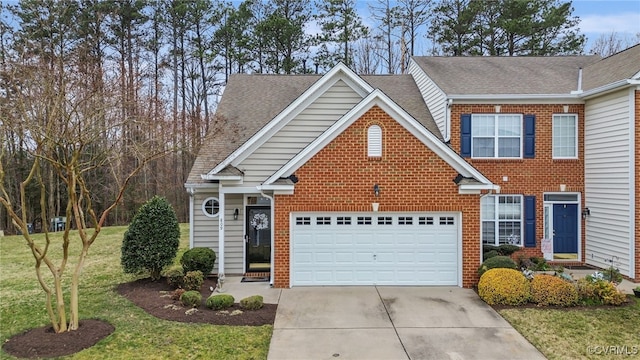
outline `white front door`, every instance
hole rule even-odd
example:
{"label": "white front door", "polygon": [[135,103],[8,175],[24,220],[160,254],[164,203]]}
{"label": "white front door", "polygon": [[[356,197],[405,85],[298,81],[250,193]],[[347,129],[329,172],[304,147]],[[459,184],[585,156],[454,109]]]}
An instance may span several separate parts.
{"label": "white front door", "polygon": [[460,257],[460,217],[458,213],[292,213],[291,228],[292,251],[291,272],[292,286],[309,285],[459,285]]}

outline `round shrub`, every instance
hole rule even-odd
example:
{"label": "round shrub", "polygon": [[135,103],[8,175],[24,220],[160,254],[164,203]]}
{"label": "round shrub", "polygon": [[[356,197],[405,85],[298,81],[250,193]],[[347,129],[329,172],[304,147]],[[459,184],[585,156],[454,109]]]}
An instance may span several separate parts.
{"label": "round shrub", "polygon": [[613,283],[603,280],[585,278],[577,281],[576,286],[580,301],[583,305],[615,305],[615,306],[623,304],[627,301],[626,296],[617,289]]}
{"label": "round shrub", "polygon": [[211,295],[206,301],[206,306],[211,309],[216,310],[220,310],[225,309],[233,305],[235,301],[234,296],[227,294],[220,294],[216,295]]}
{"label": "round shrub", "polygon": [[243,299],[240,301],[240,305],[243,309],[252,310],[257,310],[263,307],[264,303],[263,302],[263,297],[259,295],[255,295]]}
{"label": "round shrub", "polygon": [[478,294],[482,300],[491,305],[519,305],[527,303],[531,295],[530,283],[521,272],[513,269],[501,268],[494,268],[487,271],[482,275],[478,284]]}
{"label": "round shrub", "polygon": [[532,302],[543,306],[554,305],[567,307],[576,305],[578,302],[578,293],[574,285],[556,276],[542,274],[534,277],[531,281],[531,290]]}
{"label": "round shrub", "polygon": [[216,258],[216,254],[212,249],[208,248],[197,247],[188,250],[184,253],[180,261],[183,267],[185,272],[200,270],[203,274],[209,274],[212,272]]}
{"label": "round shrub", "polygon": [[169,285],[175,288],[181,288],[183,285],[183,281],[184,273],[182,267],[179,265],[174,265],[164,271],[163,274],[167,281]]}
{"label": "round shrub", "polygon": [[196,308],[200,306],[202,299],[202,298],[201,294],[197,291],[186,291],[180,296],[180,300],[183,305],[189,307]]}
{"label": "round shrub", "polygon": [[204,281],[204,277],[201,271],[198,270],[194,271],[190,271],[185,274],[182,281],[184,289],[188,291],[193,290],[199,291],[201,288]]}
{"label": "round shrub", "polygon": [[510,257],[504,256],[495,256],[485,260],[481,265],[478,270],[478,275],[482,276],[485,272],[491,269],[498,268],[502,268],[517,269],[517,265]]}
{"label": "round shrub", "polygon": [[485,261],[493,257],[499,256],[499,255],[498,251],[495,250],[491,250],[483,254],[483,261]]}
{"label": "round shrub", "polygon": [[521,250],[522,248],[516,245],[506,244],[502,244],[498,247],[497,252],[502,256],[509,256],[516,252]]}
{"label": "round shrub", "polygon": [[171,264],[176,255],[179,246],[180,232],[177,217],[169,202],[164,198],[156,196],[140,207],[124,235],[121,251],[121,262],[124,272],[135,274],[144,270],[150,272],[150,277],[154,280],[160,279],[160,275],[163,268]]}

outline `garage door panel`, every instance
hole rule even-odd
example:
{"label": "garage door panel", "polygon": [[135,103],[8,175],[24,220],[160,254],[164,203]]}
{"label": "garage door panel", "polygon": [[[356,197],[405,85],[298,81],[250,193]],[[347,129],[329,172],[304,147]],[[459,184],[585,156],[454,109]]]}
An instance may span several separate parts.
{"label": "garage door panel", "polygon": [[458,214],[408,214],[394,213],[358,214],[332,213],[310,214],[304,213],[303,218],[311,221],[294,221],[292,227],[292,285],[457,285],[459,280],[458,272],[459,260],[458,248],[460,239],[458,233]]}

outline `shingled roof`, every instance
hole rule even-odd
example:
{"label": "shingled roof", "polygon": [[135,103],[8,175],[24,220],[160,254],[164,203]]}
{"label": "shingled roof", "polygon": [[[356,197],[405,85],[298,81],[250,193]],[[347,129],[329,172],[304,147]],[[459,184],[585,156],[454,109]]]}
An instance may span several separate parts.
{"label": "shingled roof", "polygon": [[462,95],[537,94],[541,95],[560,94],[568,94],[572,91],[577,90],[579,69],[598,61],[601,58],[597,55],[585,56],[531,57],[413,57],[416,63],[444,92],[450,95]]}
{"label": "shingled roof", "polygon": [[589,65],[584,68],[583,75],[583,90],[591,90],[605,85],[614,83],[623,80],[630,79],[640,72],[640,43],[634,46]]}
{"label": "shingled roof", "polygon": [[[230,77],[216,112],[216,119],[199,152],[187,180],[188,184],[204,183],[200,175],[207,173],[247,141],[313,84],[320,79],[321,75],[293,75],[237,74]],[[438,128],[426,106],[415,83],[410,75],[373,75],[361,77],[374,88],[378,88],[435,135],[441,138]],[[224,169],[225,173],[236,173],[235,169]]]}

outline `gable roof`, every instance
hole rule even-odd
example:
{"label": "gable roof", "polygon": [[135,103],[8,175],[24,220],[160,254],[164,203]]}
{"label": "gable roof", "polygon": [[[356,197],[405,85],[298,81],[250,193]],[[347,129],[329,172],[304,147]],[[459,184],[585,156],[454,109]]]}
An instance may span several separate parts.
{"label": "gable roof", "polygon": [[610,84],[629,79],[638,78],[640,71],[640,43],[620,52],[605,58],[595,63],[586,66],[583,72],[583,90],[592,90]]}
{"label": "gable roof", "polygon": [[323,76],[315,75],[231,75],[216,113],[216,123],[206,137],[187,179],[187,184],[203,183],[201,175],[211,173],[216,167],[220,167],[218,174],[229,170],[229,163],[240,150],[249,151],[248,144],[256,139],[275,121],[281,121],[288,111],[294,111],[295,105],[302,102],[304,96],[310,96],[309,92],[318,91],[323,82],[336,75],[349,82],[354,86],[363,88],[363,97],[375,88],[380,88],[395,102],[412,116],[425,128],[440,137],[437,127],[411,75],[376,75],[360,77],[354,74],[343,65],[339,65]]}
{"label": "gable roof", "polygon": [[[374,106],[378,106],[441,158],[465,178],[473,179],[472,185],[467,188],[476,190],[481,189],[496,190],[500,187],[495,185],[481,173],[468,163],[438,137],[426,129],[407,112],[398,105],[380,89],[376,89],[361,101],[323,133],[265,181],[266,185],[274,184],[282,178],[291,175],[322,149],[325,147],[366,112]],[[462,184],[460,189],[464,190],[466,184]]]}
{"label": "gable roof", "polygon": [[578,89],[578,83],[579,69],[595,62],[601,58],[597,55],[585,56],[526,57],[413,57],[416,63],[436,84],[443,91],[449,95],[500,95],[505,94],[514,95],[525,94],[536,95],[559,94],[568,94]]}

